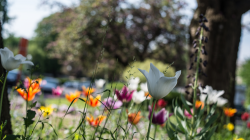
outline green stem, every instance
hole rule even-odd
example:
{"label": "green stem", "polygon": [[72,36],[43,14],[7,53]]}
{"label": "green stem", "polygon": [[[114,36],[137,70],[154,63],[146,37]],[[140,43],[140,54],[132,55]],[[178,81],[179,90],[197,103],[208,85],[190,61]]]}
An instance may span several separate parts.
{"label": "green stem", "polygon": [[154,138],[155,139],[156,138],[156,134],[157,128],[158,125],[155,125]]}
{"label": "green stem", "polygon": [[5,77],[2,89],[1,96],[0,109],[0,122],[1,120],[2,106],[3,97],[5,86],[8,73],[8,71],[5,76]]}
{"label": "green stem", "polygon": [[151,125],[153,117],[155,105],[156,104],[156,100],[153,99],[153,105],[154,103],[152,110],[150,118],[150,120],[148,128],[147,136],[147,140],[149,140],[150,132]]}
{"label": "green stem", "polygon": [[[26,118],[27,118],[27,110],[28,110],[28,95],[27,95],[27,99],[26,99]],[[26,139],[26,133],[27,133],[27,126],[25,125],[25,135],[24,135]],[[29,89],[28,89],[29,90]],[[28,93],[27,94],[28,94]]]}
{"label": "green stem", "polygon": [[[26,90],[27,95],[26,104],[26,120],[27,118],[28,103],[29,91],[29,89],[30,89],[32,84],[32,79],[31,81],[32,77],[32,73],[31,75],[30,83],[28,89],[28,90]],[[27,127],[25,124],[25,132],[24,137],[26,138],[27,131]]]}
{"label": "green stem", "polygon": [[123,114],[124,108],[126,107],[122,107],[120,115],[118,120],[117,127],[117,131],[115,137],[117,139],[120,128],[119,130],[120,125],[119,127],[119,125],[121,118]]}
{"label": "green stem", "polygon": [[201,39],[202,37],[203,32],[203,28],[202,27],[199,41],[199,46],[197,56],[197,63],[195,77],[194,89],[193,102],[193,114],[195,114],[195,109],[196,111],[195,105],[197,98],[197,90],[198,84],[197,86],[198,81],[199,71],[200,55],[202,43]]}

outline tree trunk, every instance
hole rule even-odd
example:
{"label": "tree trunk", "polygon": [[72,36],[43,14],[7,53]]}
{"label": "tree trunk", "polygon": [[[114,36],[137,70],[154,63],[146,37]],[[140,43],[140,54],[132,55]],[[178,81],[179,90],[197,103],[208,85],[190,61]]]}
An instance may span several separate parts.
{"label": "tree trunk", "polygon": [[[7,120],[7,123],[5,127],[4,126],[3,136],[6,135],[12,134],[11,120],[10,111],[10,105],[8,97],[7,88],[7,87],[6,85],[3,97],[2,108],[1,118],[1,122],[0,122],[1,124]],[[0,21],[0,48],[4,48],[4,46],[2,36],[2,26]],[[5,77],[6,73],[4,69],[0,63],[0,75],[3,75],[3,73]],[[3,85],[4,84],[0,83],[0,93],[1,93]],[[1,99],[1,95],[0,97]],[[0,62],[1,63],[1,60]]]}
{"label": "tree trunk", "polygon": [[236,66],[237,55],[238,51],[241,34],[241,18],[243,13],[250,9],[250,4],[249,0],[197,0],[198,6],[195,12],[189,28],[190,36],[190,54],[194,52],[194,49],[192,49],[192,41],[196,38],[195,35],[196,30],[199,25],[199,15],[204,14],[208,21],[206,24],[210,31],[204,35],[210,39],[206,45],[206,49],[208,54],[205,58],[208,62],[207,68],[202,68],[205,73],[206,73],[207,77],[200,77],[199,82],[204,85],[208,85],[212,86],[215,90],[225,90],[225,94],[223,96],[229,100],[228,104],[230,107],[234,107],[235,84]]}

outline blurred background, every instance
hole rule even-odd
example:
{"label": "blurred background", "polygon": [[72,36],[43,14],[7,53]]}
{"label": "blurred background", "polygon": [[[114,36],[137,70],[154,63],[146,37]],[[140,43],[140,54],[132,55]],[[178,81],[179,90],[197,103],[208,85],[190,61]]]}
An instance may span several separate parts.
{"label": "blurred background", "polygon": [[[207,16],[210,32],[207,34],[209,41],[206,47],[209,54],[205,57],[208,61],[208,67],[204,69],[208,76],[206,77],[201,77],[200,84],[212,86],[215,90],[226,90],[223,96],[229,100],[229,106],[241,108],[250,108],[250,59],[250,16],[249,12],[250,8],[249,3],[243,0],[236,1],[230,0],[226,2],[222,0],[212,1],[206,0],[202,1],[196,0],[97,0],[25,0],[2,0],[1,7],[2,34],[4,46],[9,48],[16,54],[20,53],[24,55],[35,64],[41,66],[36,75],[43,74],[45,83],[42,87],[43,91],[47,93],[51,93],[52,89],[60,85],[72,90],[81,90],[82,85],[90,86],[90,78],[96,69],[96,63],[99,65],[96,75],[97,79],[101,78],[113,82],[117,81],[126,82],[128,73],[133,65],[134,75],[138,74],[137,68],[143,68],[148,66],[150,62],[155,61],[155,63],[162,62],[158,65],[164,69],[173,62],[172,68],[169,72],[170,77],[174,75],[175,70],[182,70],[182,74],[178,82],[178,87],[182,88],[181,92],[185,91],[184,86],[189,83],[186,77],[189,74],[188,69],[191,62],[190,55],[193,51],[192,46],[192,41],[194,38],[194,31],[198,26],[198,18],[199,14],[203,14]],[[14,86],[17,80],[19,71],[15,70],[8,74],[9,85]],[[24,65],[20,79],[24,79],[28,74]]]}

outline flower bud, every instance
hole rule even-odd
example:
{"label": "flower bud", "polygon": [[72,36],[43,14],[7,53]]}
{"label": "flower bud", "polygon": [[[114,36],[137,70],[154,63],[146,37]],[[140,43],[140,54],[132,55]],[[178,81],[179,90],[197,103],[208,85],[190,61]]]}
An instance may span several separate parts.
{"label": "flower bud", "polygon": [[207,17],[203,17],[202,21],[204,22],[208,22],[209,21],[205,18]]}
{"label": "flower bud", "polygon": [[195,55],[193,54],[191,54],[190,57],[191,58]]}
{"label": "flower bud", "polygon": [[205,38],[205,43],[209,42],[208,41],[208,38],[206,36]]}
{"label": "flower bud", "polygon": [[207,61],[206,59],[203,63],[203,66],[206,67],[207,65]]}
{"label": "flower bud", "polygon": [[193,46],[193,48],[196,48],[197,46],[196,42]]}

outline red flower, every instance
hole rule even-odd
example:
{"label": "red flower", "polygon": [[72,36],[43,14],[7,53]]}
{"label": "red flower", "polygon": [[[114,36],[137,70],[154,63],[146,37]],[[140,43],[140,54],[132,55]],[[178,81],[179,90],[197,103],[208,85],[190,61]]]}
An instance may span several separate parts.
{"label": "red flower", "polygon": [[[159,99],[155,106],[155,110],[165,108],[167,104],[167,102],[163,99]],[[150,107],[153,107],[153,103],[152,106]]]}
{"label": "red flower", "polygon": [[241,118],[243,121],[247,121],[249,118],[249,114],[245,112],[245,114],[244,112],[241,116]]}
{"label": "red flower", "polygon": [[165,108],[167,104],[167,103],[164,99],[160,99],[159,101],[158,99],[157,106],[157,107],[161,108]]}
{"label": "red flower", "polygon": [[250,122],[247,122],[247,128],[250,128]]}

